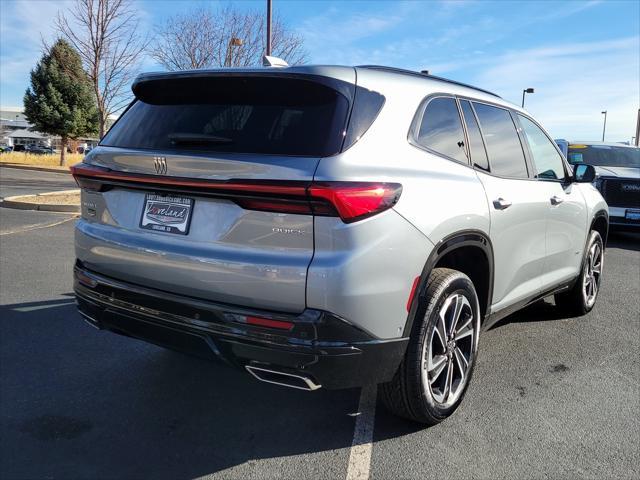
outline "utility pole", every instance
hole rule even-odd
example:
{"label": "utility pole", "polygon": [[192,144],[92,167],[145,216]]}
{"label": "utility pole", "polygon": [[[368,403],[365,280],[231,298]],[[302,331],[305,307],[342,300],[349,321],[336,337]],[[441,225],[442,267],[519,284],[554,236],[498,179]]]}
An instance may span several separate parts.
{"label": "utility pole", "polygon": [[635,146],[639,146],[640,128],[640,107],[638,110],[637,121],[635,139]]}
{"label": "utility pole", "polygon": [[271,57],[271,40],[272,34],[271,36],[272,14],[272,0],[267,0],[267,13],[266,36],[267,34],[266,43],[266,55]]}
{"label": "utility pole", "polygon": [[602,142],[606,141],[605,140],[606,123],[607,117],[607,111],[603,111],[601,112],[604,116],[604,120],[602,138]]}

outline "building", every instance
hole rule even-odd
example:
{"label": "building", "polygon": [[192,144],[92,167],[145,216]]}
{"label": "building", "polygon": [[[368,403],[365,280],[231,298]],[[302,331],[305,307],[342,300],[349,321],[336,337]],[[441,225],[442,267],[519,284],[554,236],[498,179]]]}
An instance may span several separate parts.
{"label": "building", "polygon": [[[33,130],[33,126],[26,120],[23,107],[0,107],[0,145],[4,145],[15,147],[19,145],[24,146],[47,146],[59,150],[61,146],[61,141],[60,137],[50,135],[38,132]],[[99,140],[97,137],[85,137],[74,140],[70,140],[68,148],[72,151],[77,151],[96,146]]]}

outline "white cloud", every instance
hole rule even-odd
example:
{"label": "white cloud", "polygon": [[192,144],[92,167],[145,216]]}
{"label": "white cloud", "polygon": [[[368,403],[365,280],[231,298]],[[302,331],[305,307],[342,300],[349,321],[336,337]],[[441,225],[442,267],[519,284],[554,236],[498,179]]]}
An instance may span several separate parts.
{"label": "white cloud", "polygon": [[391,8],[373,13],[361,12],[349,15],[345,18],[343,10],[336,8],[330,8],[323,14],[304,20],[297,31],[305,37],[305,48],[310,52],[313,63],[348,64],[370,63],[374,61],[372,57],[384,55],[383,51],[395,48],[391,44],[372,53],[372,49],[357,47],[358,42],[365,39],[382,35],[401,24],[417,5],[410,3],[397,3]]}
{"label": "white cloud", "polygon": [[571,139],[596,140],[601,137],[602,125],[601,111],[608,110],[607,138],[614,141],[629,140],[634,135],[637,110],[640,106],[640,61],[638,53],[640,49],[640,36],[607,41],[547,46],[508,53],[478,62],[481,66],[473,81],[480,86],[497,92],[515,103],[520,103],[523,88],[534,87],[537,93],[527,96],[526,106],[553,135]]}

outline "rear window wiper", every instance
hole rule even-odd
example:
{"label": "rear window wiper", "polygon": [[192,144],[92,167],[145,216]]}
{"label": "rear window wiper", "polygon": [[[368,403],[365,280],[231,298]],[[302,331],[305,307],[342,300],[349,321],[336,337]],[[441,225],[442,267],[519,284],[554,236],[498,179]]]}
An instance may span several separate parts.
{"label": "rear window wiper", "polygon": [[230,144],[234,142],[234,140],[230,138],[206,134],[190,133],[174,133],[167,136],[173,145],[187,144],[192,145],[223,144]]}

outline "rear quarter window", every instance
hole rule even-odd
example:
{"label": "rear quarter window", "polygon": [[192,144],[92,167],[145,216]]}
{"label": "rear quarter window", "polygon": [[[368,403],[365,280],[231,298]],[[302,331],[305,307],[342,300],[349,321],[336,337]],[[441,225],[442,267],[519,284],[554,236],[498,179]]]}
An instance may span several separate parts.
{"label": "rear quarter window", "polygon": [[464,164],[468,163],[465,150],[464,133],[460,116],[455,99],[450,97],[437,97],[428,101],[423,113],[415,140],[420,145]]}

